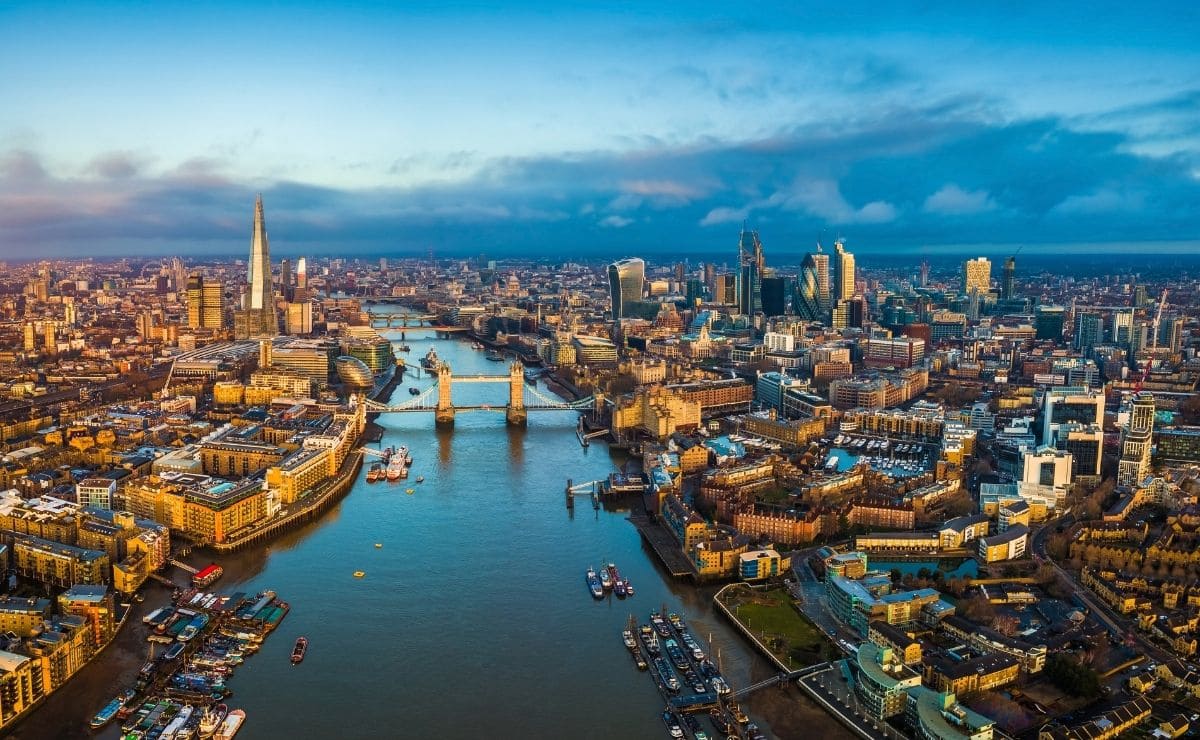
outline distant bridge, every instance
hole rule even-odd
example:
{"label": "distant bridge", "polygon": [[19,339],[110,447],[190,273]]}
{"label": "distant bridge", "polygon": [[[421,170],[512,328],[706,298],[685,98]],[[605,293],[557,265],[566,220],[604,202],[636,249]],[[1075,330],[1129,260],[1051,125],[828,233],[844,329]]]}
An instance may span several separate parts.
{"label": "distant bridge", "polygon": [[[368,411],[376,413],[405,413],[434,412],[436,424],[443,426],[452,425],[457,412],[488,411],[505,411],[507,423],[514,425],[524,425],[529,411],[590,410],[594,405],[594,397],[590,396],[573,402],[566,402],[547,395],[525,383],[523,366],[518,362],[512,362],[507,375],[474,375],[454,376],[448,363],[440,363],[434,371],[436,382],[424,391],[408,401],[392,406],[368,399],[364,400]],[[501,405],[480,404],[474,405],[455,405],[452,400],[452,388],[454,384],[507,383],[509,387],[508,403]],[[533,403],[526,402],[526,392],[532,397]]]}
{"label": "distant bridge", "polygon": [[431,314],[399,313],[389,312],[375,312],[368,310],[364,312],[369,316],[372,327],[419,327],[432,324],[437,320],[438,316]]}

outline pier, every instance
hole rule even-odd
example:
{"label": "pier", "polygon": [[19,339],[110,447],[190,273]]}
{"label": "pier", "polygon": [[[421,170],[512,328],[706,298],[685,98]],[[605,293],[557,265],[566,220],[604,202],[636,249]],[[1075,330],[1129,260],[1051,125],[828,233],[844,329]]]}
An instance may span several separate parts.
{"label": "pier", "polygon": [[698,581],[698,575],[692,562],[680,548],[673,534],[661,524],[650,519],[647,515],[631,514],[628,518],[658,557],[664,567],[671,576],[677,578],[690,577]]}

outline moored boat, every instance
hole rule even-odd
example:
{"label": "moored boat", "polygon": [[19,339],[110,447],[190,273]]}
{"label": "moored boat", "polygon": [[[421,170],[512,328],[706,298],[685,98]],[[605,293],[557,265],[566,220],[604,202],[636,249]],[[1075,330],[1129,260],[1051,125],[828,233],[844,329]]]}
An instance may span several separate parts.
{"label": "moored boat", "polygon": [[405,469],[402,455],[397,454],[393,454],[386,469],[386,479],[391,482],[398,481],[402,476],[402,474]]}
{"label": "moored boat", "polygon": [[626,595],[630,597],[634,596],[635,591],[633,586],[629,579],[625,577],[624,582],[625,589],[626,591]]}
{"label": "moored boat", "polygon": [[297,639],[291,655],[291,663],[294,665],[303,661],[307,649],[308,643],[307,638],[302,636]]}
{"label": "moored boat", "polygon": [[624,630],[622,634],[624,644],[628,649],[633,650],[637,644],[632,631],[630,630]]}
{"label": "moored boat", "polygon": [[590,591],[594,598],[601,599],[604,595],[604,590],[601,582],[596,572],[593,568],[589,567],[586,572],[585,578]]}
{"label": "moored boat", "polygon": [[97,729],[103,727],[115,718],[118,712],[122,707],[122,702],[120,698],[115,698],[110,701],[93,716],[89,722],[90,728]]}
{"label": "moored boat", "polygon": [[219,704],[214,707],[211,706],[207,708],[198,725],[199,736],[202,740],[206,740],[213,737],[217,730],[225,720],[228,714],[228,707],[224,704]]}
{"label": "moored boat", "polygon": [[602,567],[599,572],[599,578],[601,585],[604,590],[608,590],[612,588],[613,584],[612,578],[607,568]]}
{"label": "moored boat", "polygon": [[217,732],[214,736],[215,740],[231,740],[236,734],[245,720],[246,716],[245,712],[241,710],[234,710],[229,712],[224,722],[222,722]]}
{"label": "moored boat", "polygon": [[385,475],[382,463],[373,463],[368,471],[366,477],[367,483],[372,483],[376,482]]}

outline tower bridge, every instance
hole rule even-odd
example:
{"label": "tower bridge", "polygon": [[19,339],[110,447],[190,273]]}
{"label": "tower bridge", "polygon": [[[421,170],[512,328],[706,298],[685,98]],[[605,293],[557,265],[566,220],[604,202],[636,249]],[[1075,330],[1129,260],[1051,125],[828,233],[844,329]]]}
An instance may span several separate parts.
{"label": "tower bridge", "polygon": [[[419,395],[401,404],[389,405],[368,399],[364,400],[367,410],[373,413],[412,413],[433,412],[436,425],[451,426],[457,413],[477,411],[504,411],[509,425],[525,425],[529,411],[591,410],[596,399],[592,396],[572,402],[566,402],[547,395],[525,383],[523,366],[518,361],[509,364],[509,373],[502,375],[489,375],[479,374],[455,376],[447,363],[440,363],[433,372],[436,382]],[[505,404],[454,405],[452,398],[452,389],[455,384],[481,384],[508,384],[508,396]],[[525,398],[527,393],[531,396],[530,403]]]}

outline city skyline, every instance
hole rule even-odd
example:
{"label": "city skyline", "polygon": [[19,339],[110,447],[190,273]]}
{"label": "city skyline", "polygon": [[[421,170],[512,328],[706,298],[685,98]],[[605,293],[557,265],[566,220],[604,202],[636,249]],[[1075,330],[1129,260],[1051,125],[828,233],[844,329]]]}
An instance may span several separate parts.
{"label": "city skyline", "polygon": [[[0,257],[73,254],[238,253],[245,202],[260,190],[272,205],[278,253],[422,254],[428,251],[551,254],[567,246],[583,255],[723,250],[745,219],[775,254],[805,253],[819,237],[828,245],[840,234],[858,255],[901,248],[916,252],[987,243],[1029,245],[1155,243],[1165,252],[1195,249],[1200,227],[1188,206],[1198,194],[1196,18],[1175,2],[1135,10],[1115,5],[1082,17],[1070,8],[962,9],[935,3],[923,11],[798,8],[672,10],[578,6],[546,16],[537,5],[462,10],[312,7],[292,14],[212,5],[204,9],[45,8],[13,2],[0,11],[0,35],[10,69],[0,87],[8,105],[0,121]],[[42,42],[50,31],[62,41],[62,54]]]}

